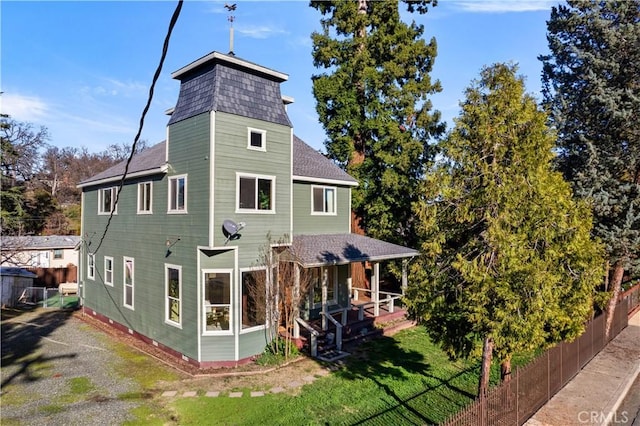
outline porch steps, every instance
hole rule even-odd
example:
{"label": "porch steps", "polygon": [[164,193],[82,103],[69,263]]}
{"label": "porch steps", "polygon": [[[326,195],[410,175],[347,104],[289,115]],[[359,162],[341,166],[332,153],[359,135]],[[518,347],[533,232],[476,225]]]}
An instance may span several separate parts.
{"label": "porch steps", "polygon": [[[360,343],[364,341],[383,336],[390,336],[401,330],[415,326],[415,321],[407,319],[405,310],[398,309],[397,311],[392,313],[386,312],[382,315],[378,317],[367,316],[362,320],[357,320],[357,315],[349,318],[347,325],[343,329],[343,345],[351,345]],[[331,329],[323,331],[319,321],[314,321],[309,324],[319,333],[318,342],[318,359],[330,362],[336,362],[350,355],[347,351],[338,351],[335,345],[331,340],[327,341],[327,333],[335,334],[335,330]],[[304,333],[301,337],[302,345],[302,350],[307,353],[310,353],[310,341],[308,333]]]}

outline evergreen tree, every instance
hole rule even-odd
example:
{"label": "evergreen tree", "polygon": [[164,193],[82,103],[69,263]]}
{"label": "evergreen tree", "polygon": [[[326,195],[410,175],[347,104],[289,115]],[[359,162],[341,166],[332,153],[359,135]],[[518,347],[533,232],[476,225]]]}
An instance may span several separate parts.
{"label": "evergreen tree", "polygon": [[523,78],[516,77],[517,66],[497,64],[482,70],[480,79],[469,87],[454,129],[441,144],[443,159],[425,179],[420,200],[416,205],[423,255],[413,264],[407,298],[411,313],[426,324],[430,334],[453,357],[484,354],[478,395],[483,397],[487,390],[491,360],[494,356],[501,362],[503,378],[509,378],[511,356],[516,352],[535,349],[578,336],[592,312],[595,289],[603,277],[604,263],[599,245],[591,239],[591,214],[587,202],[573,200],[570,185],[552,167],[554,137],[546,127],[546,114],[539,110],[532,96],[525,94]]}
{"label": "evergreen tree", "polygon": [[[416,199],[416,188],[424,172],[424,166],[433,155],[428,144],[430,138],[441,133],[444,129],[439,113],[433,111],[428,96],[440,91],[440,85],[429,77],[436,54],[436,43],[434,39],[427,43],[423,38],[424,27],[415,23],[406,24],[400,20],[398,0],[367,1],[339,0],[335,1],[312,1],[310,5],[322,13],[322,33],[312,33],[314,65],[327,71],[313,77],[313,92],[317,102],[317,111],[328,138],[325,143],[328,155],[361,183],[353,192],[354,230],[363,229],[369,236],[412,246],[416,245],[411,206]],[[405,1],[409,12],[425,13],[432,0]]]}
{"label": "evergreen tree", "polygon": [[595,226],[592,232],[604,242],[610,267],[608,283],[612,294],[607,311],[606,331],[608,335],[625,270],[634,276],[639,272],[640,220],[640,2],[636,0],[614,1],[580,1],[568,0],[566,5],[554,7],[548,25],[548,41],[551,54],[543,57],[543,90],[545,104],[550,113],[550,120],[558,134],[559,168],[573,185],[575,194],[592,202]]}

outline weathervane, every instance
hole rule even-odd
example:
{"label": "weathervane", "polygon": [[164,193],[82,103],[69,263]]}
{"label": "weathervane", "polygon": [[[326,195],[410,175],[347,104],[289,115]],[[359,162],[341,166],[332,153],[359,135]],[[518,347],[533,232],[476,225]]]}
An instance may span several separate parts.
{"label": "weathervane", "polygon": [[226,4],[226,2],[224,6],[229,12],[228,20],[230,23],[230,48],[229,55],[234,56],[233,45],[234,40],[234,36],[233,23],[235,19],[235,17],[232,13],[236,10],[236,3],[232,4]]}

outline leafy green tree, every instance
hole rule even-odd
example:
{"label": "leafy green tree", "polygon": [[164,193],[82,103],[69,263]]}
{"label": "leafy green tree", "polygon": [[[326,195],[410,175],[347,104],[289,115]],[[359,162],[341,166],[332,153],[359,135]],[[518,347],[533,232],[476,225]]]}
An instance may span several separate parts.
{"label": "leafy green tree", "polygon": [[544,102],[550,113],[550,121],[558,133],[558,164],[567,179],[571,181],[576,195],[593,203],[594,226],[593,233],[604,242],[610,267],[608,283],[612,296],[607,307],[606,329],[609,333],[625,270],[632,275],[637,275],[640,270],[639,252],[640,244],[640,0],[612,1],[570,1],[553,9],[548,24],[548,41],[551,55],[539,57],[543,62],[543,86]]}
{"label": "leafy green tree", "polygon": [[481,70],[481,78],[468,88],[453,130],[441,144],[442,159],[424,181],[420,200],[415,206],[422,242],[422,256],[413,264],[407,298],[411,313],[426,324],[430,334],[453,357],[482,355],[483,362],[479,384],[479,397],[485,396],[493,356],[501,363],[503,379],[509,379],[511,354],[544,347],[558,341],[578,337],[592,312],[595,289],[602,281],[604,266],[601,247],[591,239],[591,214],[587,202],[573,200],[570,186],[552,166],[554,136],[546,127],[546,114],[539,110],[533,97],[525,93],[523,79],[516,76],[516,65],[497,64]]}
{"label": "leafy green tree", "polygon": [[[400,20],[398,0],[366,1],[339,0],[335,1],[311,1],[310,5],[322,14],[322,32],[312,33],[314,67],[325,69],[324,73],[313,76],[313,92],[317,102],[316,108],[328,138],[325,143],[328,156],[358,180],[360,184],[353,192],[354,230],[360,229],[370,236],[412,246],[417,245],[410,206],[416,200],[417,186],[433,153],[429,146],[429,139],[445,130],[438,112],[433,111],[429,96],[440,91],[439,82],[433,82],[429,76],[435,59],[437,47],[434,38],[427,42],[423,39],[424,27],[413,22],[409,25]],[[427,7],[436,1],[424,0],[420,1],[404,1],[409,12],[426,13]]]}

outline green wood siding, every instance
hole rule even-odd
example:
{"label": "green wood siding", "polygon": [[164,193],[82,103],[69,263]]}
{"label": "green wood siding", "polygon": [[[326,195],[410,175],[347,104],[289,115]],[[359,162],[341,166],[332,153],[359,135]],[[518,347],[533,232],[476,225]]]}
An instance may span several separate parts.
{"label": "green wood siding", "polygon": [[[96,281],[86,279],[86,267],[83,271],[86,306],[144,335],[197,360],[197,327],[199,319],[196,310],[198,295],[197,245],[207,245],[208,225],[208,190],[209,168],[207,158],[209,154],[209,114],[203,114],[170,126],[169,131],[169,157],[170,169],[168,174],[128,180],[122,189],[117,208],[103,242],[96,256]],[[165,323],[165,263],[182,266],[182,329]],[[82,260],[86,263],[86,253],[95,251],[108,221],[109,215],[97,215],[98,187],[85,188],[84,228],[89,246],[85,249]],[[187,214],[167,214],[169,176],[187,174]],[[123,307],[123,256],[134,258],[134,310]],[[137,183],[153,180],[152,214],[137,215]],[[105,285],[103,280],[104,256],[114,257],[113,287]],[[171,248],[167,256],[166,240],[174,241],[180,238]],[[118,186],[117,182],[99,187]]]}
{"label": "green wood siding", "polygon": [[[350,189],[347,187],[337,187],[336,196],[336,215],[311,215],[312,205],[312,188],[315,184],[307,182],[294,182],[293,187],[293,216],[294,234],[311,234],[338,233],[346,233],[350,232]],[[333,186],[325,184],[317,184],[321,186]]]}
{"label": "green wood siding", "polygon": [[[215,136],[214,227],[214,245],[222,246],[226,240],[221,230],[223,220],[230,219],[237,223],[245,221],[246,227],[240,232],[241,238],[228,243],[239,247],[239,267],[255,266],[261,249],[268,241],[268,234],[274,240],[279,240],[290,234],[291,222],[291,131],[289,127],[219,112],[216,112]],[[262,175],[275,176],[275,213],[236,213],[236,172]],[[248,149],[248,127],[266,131],[266,152]]]}

